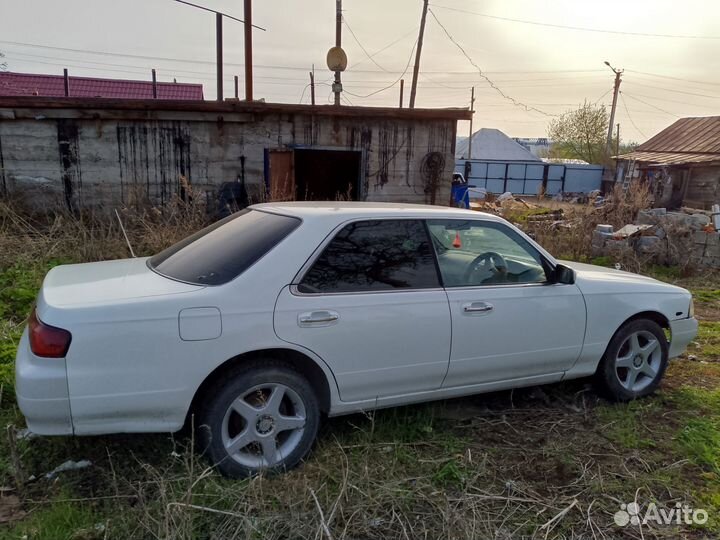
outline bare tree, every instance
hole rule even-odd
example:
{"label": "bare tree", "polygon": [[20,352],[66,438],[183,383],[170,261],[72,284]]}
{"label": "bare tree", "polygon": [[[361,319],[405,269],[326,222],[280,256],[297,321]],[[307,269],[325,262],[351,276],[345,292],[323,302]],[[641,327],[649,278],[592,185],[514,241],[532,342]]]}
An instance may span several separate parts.
{"label": "bare tree", "polygon": [[5,54],[0,51],[0,71],[6,71],[7,69],[7,63],[1,60],[5,57]]}
{"label": "bare tree", "polygon": [[585,101],[583,105],[576,110],[567,111],[559,117],[551,121],[548,130],[548,136],[553,142],[550,152],[550,157],[558,158],[579,159],[592,163],[604,163],[609,159],[606,150],[606,137],[609,119],[607,111],[604,105],[597,105]]}

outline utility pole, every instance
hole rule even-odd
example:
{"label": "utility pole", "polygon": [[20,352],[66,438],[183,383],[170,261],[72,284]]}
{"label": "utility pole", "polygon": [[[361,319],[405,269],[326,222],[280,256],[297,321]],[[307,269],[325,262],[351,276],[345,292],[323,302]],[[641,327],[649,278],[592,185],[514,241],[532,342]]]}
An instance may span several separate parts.
{"label": "utility pole", "polygon": [[606,152],[608,156],[611,152],[612,134],[614,123],[616,109],[619,91],[621,80],[621,76],[624,70],[613,68],[609,62],[605,60],[605,64],[614,72],[615,76],[613,98],[609,122],[606,146]]}
{"label": "utility pole", "polygon": [[252,41],[252,0],[244,0],[244,45],[245,67],[245,99],[250,102],[253,101],[253,64]]}
{"label": "utility pole", "polygon": [[234,95],[235,99],[239,99],[239,78],[236,74],[234,77]]}
{"label": "utility pole", "polygon": [[409,108],[414,108],[416,95],[420,61],[427,13],[429,0],[424,0],[418,39],[416,50],[416,56],[413,71],[413,77],[411,86],[411,90]]}
{"label": "utility pole", "polygon": [[399,108],[403,108],[404,80],[405,79],[401,79],[400,82],[400,87],[399,104]]}
{"label": "utility pole", "polygon": [[[342,0],[336,0],[336,36],[335,45],[337,48],[341,48],[342,20]],[[334,74],[334,104],[339,107],[340,103],[341,89],[342,88],[341,77],[341,70],[336,70]]]}
{"label": "utility pole", "polygon": [[217,84],[217,101],[223,101],[224,96],[223,91],[223,29],[222,27],[223,23],[222,18],[224,16],[220,13],[216,13],[216,66]]}
{"label": "utility pole", "polygon": [[472,146],[473,126],[474,104],[475,99],[474,96],[474,87],[472,87],[471,92],[470,110],[471,114],[469,129],[468,150],[468,155],[467,160],[471,159],[472,155]]}
{"label": "utility pole", "polygon": [[311,99],[311,104],[315,106],[315,91],[314,70],[314,64],[313,66],[313,71],[309,72],[310,79]]}
{"label": "utility pole", "polygon": [[69,78],[68,69],[64,67],[63,71],[64,85],[64,93],[65,97],[69,97],[70,93],[70,82]]}
{"label": "utility pole", "polygon": [[[617,130],[615,150],[615,155],[617,156],[619,155],[620,135],[620,125],[619,122],[616,126]],[[619,160],[617,158],[615,161],[615,168],[614,181],[617,181],[617,177],[619,164]]]}
{"label": "utility pole", "polygon": [[158,95],[157,88],[157,82],[156,71],[154,68],[151,70],[152,78],[152,93],[153,99],[157,99]]}

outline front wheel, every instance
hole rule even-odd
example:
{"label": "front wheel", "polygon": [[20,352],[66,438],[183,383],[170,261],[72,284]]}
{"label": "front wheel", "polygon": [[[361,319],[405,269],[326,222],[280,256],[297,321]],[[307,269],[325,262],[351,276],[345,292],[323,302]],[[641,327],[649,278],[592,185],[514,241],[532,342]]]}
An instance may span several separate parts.
{"label": "front wheel", "polygon": [[317,434],[320,417],[318,401],[309,382],[299,373],[286,365],[269,360],[265,362],[255,362],[234,372],[220,385],[211,391],[201,413],[199,431],[199,442],[201,449],[223,475],[235,478],[247,477],[263,472],[273,473],[282,472],[295,466],[309,453]]}
{"label": "front wheel", "polygon": [[648,395],[655,391],[665,371],[668,360],[668,343],[663,329],[653,321],[645,319],[639,319],[626,324],[618,330],[611,340],[598,368],[596,379],[602,391],[610,398],[617,401],[628,401]]}

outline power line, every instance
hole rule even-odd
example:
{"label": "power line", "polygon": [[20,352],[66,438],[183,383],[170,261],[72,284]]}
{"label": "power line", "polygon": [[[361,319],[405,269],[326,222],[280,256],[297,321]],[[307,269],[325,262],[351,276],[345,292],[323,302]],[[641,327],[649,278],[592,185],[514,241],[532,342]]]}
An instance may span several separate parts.
{"label": "power line", "polygon": [[613,90],[610,88],[597,99],[594,102],[595,106],[596,105]]}
{"label": "power line", "polygon": [[[15,41],[0,40],[1,44],[67,52],[71,52],[86,55],[94,55],[172,62],[187,64],[194,64],[215,66],[216,62],[194,59],[166,57],[133,54],[70,48]],[[585,70],[518,70],[488,71],[487,74],[535,74],[566,73],[570,74],[579,73],[604,72],[602,69],[589,69]],[[254,67],[260,68],[284,70],[306,71],[307,67],[295,66],[254,64]],[[462,75],[475,75],[475,71],[431,71],[425,70],[425,74]],[[371,56],[376,55],[400,41],[415,31],[415,29],[389,44]],[[355,73],[383,73],[379,70],[354,70]],[[225,62],[225,66],[244,67],[244,64]],[[363,60],[353,65],[360,64]],[[399,73],[398,70],[392,73]]]}
{"label": "power line", "polygon": [[639,102],[651,107],[676,118],[681,118],[681,116],[677,115],[643,100],[625,92],[619,92],[623,95],[626,95],[632,99]]}
{"label": "power line", "polygon": [[635,123],[630,114],[629,110],[625,101],[622,93],[620,93],[620,97],[624,107],[629,120],[638,133],[644,138],[646,139],[648,138],[638,127]]}
{"label": "power line", "polygon": [[365,54],[368,59],[379,68],[385,72],[389,71],[379,64],[373,57],[375,55],[371,55],[362,44],[354,32],[349,24],[345,15],[343,13],[342,19],[349,31],[354,40]]}
{"label": "power line", "polygon": [[563,29],[581,31],[625,35],[639,37],[680,38],[678,39],[704,39],[719,40],[720,36],[709,36],[687,35],[665,34],[631,32],[592,28],[573,26],[511,18],[501,16],[491,15],[484,13],[434,4],[430,4],[434,7],[456,12],[475,15],[487,18],[505,21],[539,26]]}
{"label": "power line", "polygon": [[[173,0],[173,1],[203,10],[209,12],[221,15],[225,17],[244,24],[244,21],[226,13],[215,10],[196,4],[190,2],[185,0]],[[266,30],[265,28],[258,26],[252,23],[251,26],[257,29],[264,31]]]}
{"label": "power line", "polygon": [[676,77],[658,74],[647,72],[626,69],[626,71],[638,74],[654,77],[679,81],[693,83],[698,84],[702,84],[714,86],[720,86],[720,82],[701,81],[697,80],[688,79],[680,77]]}
{"label": "power line", "polygon": [[465,50],[453,37],[444,25],[439,20],[432,9],[429,9],[428,11],[450,40],[461,52],[466,58],[477,70],[480,77],[484,80],[500,95],[505,99],[510,101],[517,106],[522,107],[528,112],[532,110],[549,117],[556,116],[526,104],[508,95],[495,84],[472,59]]}
{"label": "power line", "polygon": [[412,61],[414,51],[417,45],[418,41],[416,40],[413,45],[410,52],[407,63],[404,70],[398,78],[392,83],[384,87],[370,93],[366,95],[358,95],[353,93],[346,90],[343,92],[358,98],[368,98],[375,95],[380,93],[393,87],[404,77],[407,72]]}
{"label": "power line", "polygon": [[680,90],[673,89],[655,86],[636,82],[637,81],[627,81],[631,84],[654,89],[659,90],[681,94],[714,99],[720,99],[720,96],[714,95],[702,94]]}

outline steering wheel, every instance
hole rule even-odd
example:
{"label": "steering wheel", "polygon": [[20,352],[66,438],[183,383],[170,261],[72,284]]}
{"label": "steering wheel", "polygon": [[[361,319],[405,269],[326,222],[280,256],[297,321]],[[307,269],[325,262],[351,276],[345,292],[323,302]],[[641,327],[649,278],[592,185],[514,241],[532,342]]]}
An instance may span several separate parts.
{"label": "steering wheel", "polygon": [[468,267],[465,272],[464,281],[466,282],[470,282],[473,275],[485,261],[489,261],[488,269],[493,273],[493,277],[500,276],[504,276],[507,272],[507,264],[504,258],[496,252],[488,251],[477,256]]}

